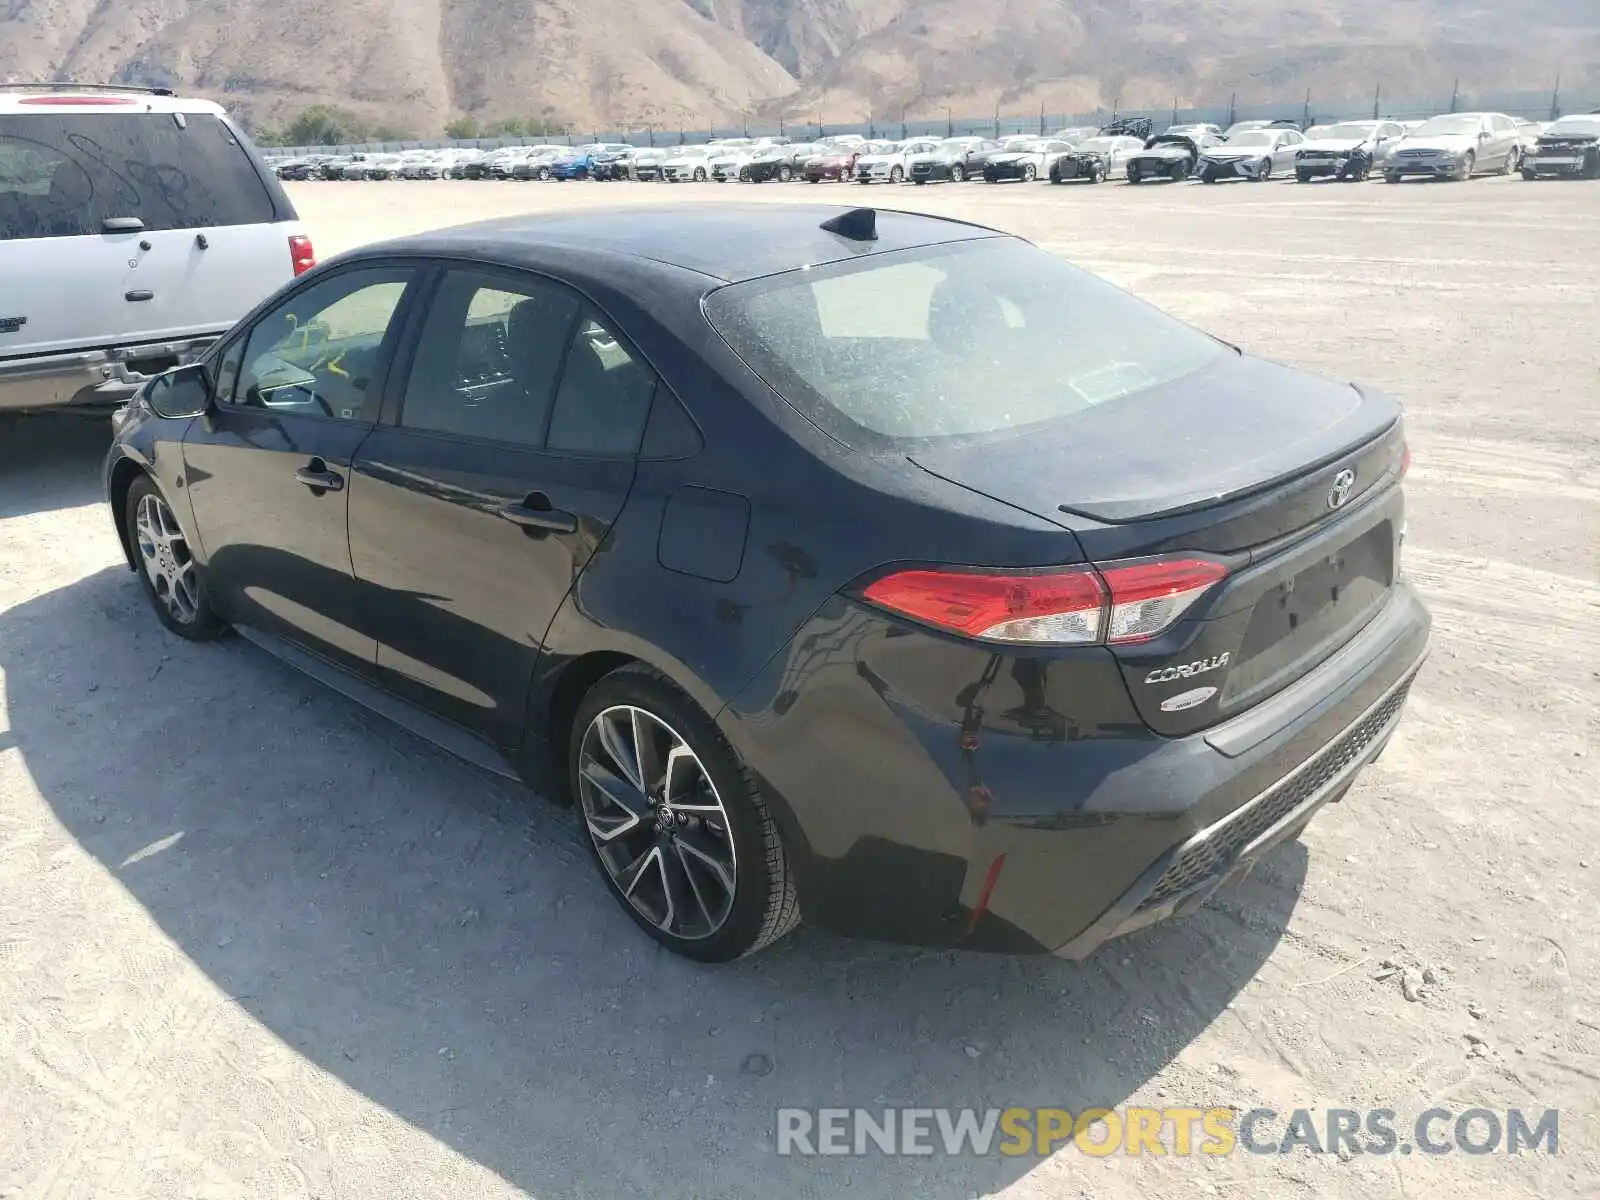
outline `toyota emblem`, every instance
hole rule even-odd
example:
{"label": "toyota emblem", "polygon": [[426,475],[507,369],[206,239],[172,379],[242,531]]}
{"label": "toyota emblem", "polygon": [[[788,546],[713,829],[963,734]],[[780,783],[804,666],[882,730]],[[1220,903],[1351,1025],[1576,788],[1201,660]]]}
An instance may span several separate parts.
{"label": "toyota emblem", "polygon": [[1338,472],[1334,477],[1327,501],[1330,510],[1336,510],[1340,508],[1346,503],[1352,492],[1356,481],[1356,471],[1351,468],[1345,468]]}

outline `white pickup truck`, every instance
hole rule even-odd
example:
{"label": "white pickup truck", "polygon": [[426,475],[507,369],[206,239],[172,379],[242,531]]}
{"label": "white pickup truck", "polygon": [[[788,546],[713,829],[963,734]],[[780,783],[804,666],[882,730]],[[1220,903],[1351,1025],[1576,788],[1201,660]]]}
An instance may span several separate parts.
{"label": "white pickup truck", "polygon": [[258,302],[315,263],[314,251],[282,186],[240,129],[213,102],[179,97],[166,90],[62,84],[0,85],[0,413],[68,406],[115,407],[153,375],[190,361]]}

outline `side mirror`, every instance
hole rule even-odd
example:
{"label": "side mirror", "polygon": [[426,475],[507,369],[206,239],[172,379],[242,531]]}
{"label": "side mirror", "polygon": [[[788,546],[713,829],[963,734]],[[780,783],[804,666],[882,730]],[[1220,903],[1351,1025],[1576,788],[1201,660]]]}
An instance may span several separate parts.
{"label": "side mirror", "polygon": [[200,415],[209,410],[211,401],[210,386],[202,367],[196,363],[167,371],[146,385],[145,401],[158,416],[170,419],[183,419]]}

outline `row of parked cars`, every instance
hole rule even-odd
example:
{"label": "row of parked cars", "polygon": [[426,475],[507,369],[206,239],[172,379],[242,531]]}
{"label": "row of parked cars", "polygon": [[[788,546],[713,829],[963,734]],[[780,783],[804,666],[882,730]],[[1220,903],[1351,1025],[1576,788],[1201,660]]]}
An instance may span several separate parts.
{"label": "row of parked cars", "polygon": [[1428,120],[1349,120],[1302,128],[1293,120],[1247,120],[1224,129],[1214,124],[1175,124],[1156,134],[1147,118],[1123,120],[1104,127],[1071,127],[1048,135],[913,137],[888,142],[847,134],[797,143],[781,137],[724,139],[669,147],[637,147],[622,143],[514,146],[488,151],[460,147],[389,154],[314,155],[275,161],[275,169],[282,179],[423,179],[582,180],[906,183],[1035,181],[1096,183],[1117,178],[1133,185],[1163,180],[1263,180],[1291,176],[1303,183],[1324,179],[1363,181],[1375,175],[1395,183],[1408,176],[1462,179],[1484,172],[1519,173],[1528,179],[1561,174],[1600,178],[1600,113],[1573,115],[1545,124],[1487,112],[1443,114]]}

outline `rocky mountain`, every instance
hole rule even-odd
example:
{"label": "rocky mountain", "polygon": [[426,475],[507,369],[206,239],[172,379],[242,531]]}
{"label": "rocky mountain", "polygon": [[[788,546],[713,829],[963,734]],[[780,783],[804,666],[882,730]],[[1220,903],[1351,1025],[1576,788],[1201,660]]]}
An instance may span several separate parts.
{"label": "rocky mountain", "polygon": [[210,0],[5,0],[0,5],[0,81],[62,79],[165,83],[215,97],[256,122],[280,122],[312,104],[331,102],[421,133],[436,133],[454,115],[542,117],[576,127],[697,127],[779,115],[834,123],[965,114],[1079,111],[1119,101],[1123,107],[1277,100],[1310,91],[1317,97],[1364,96],[1380,81],[1390,96],[1446,93],[1458,77],[1464,93],[1547,88],[1561,70],[1567,95],[1600,101],[1600,2],[1579,0],[1169,0],[807,0]]}

